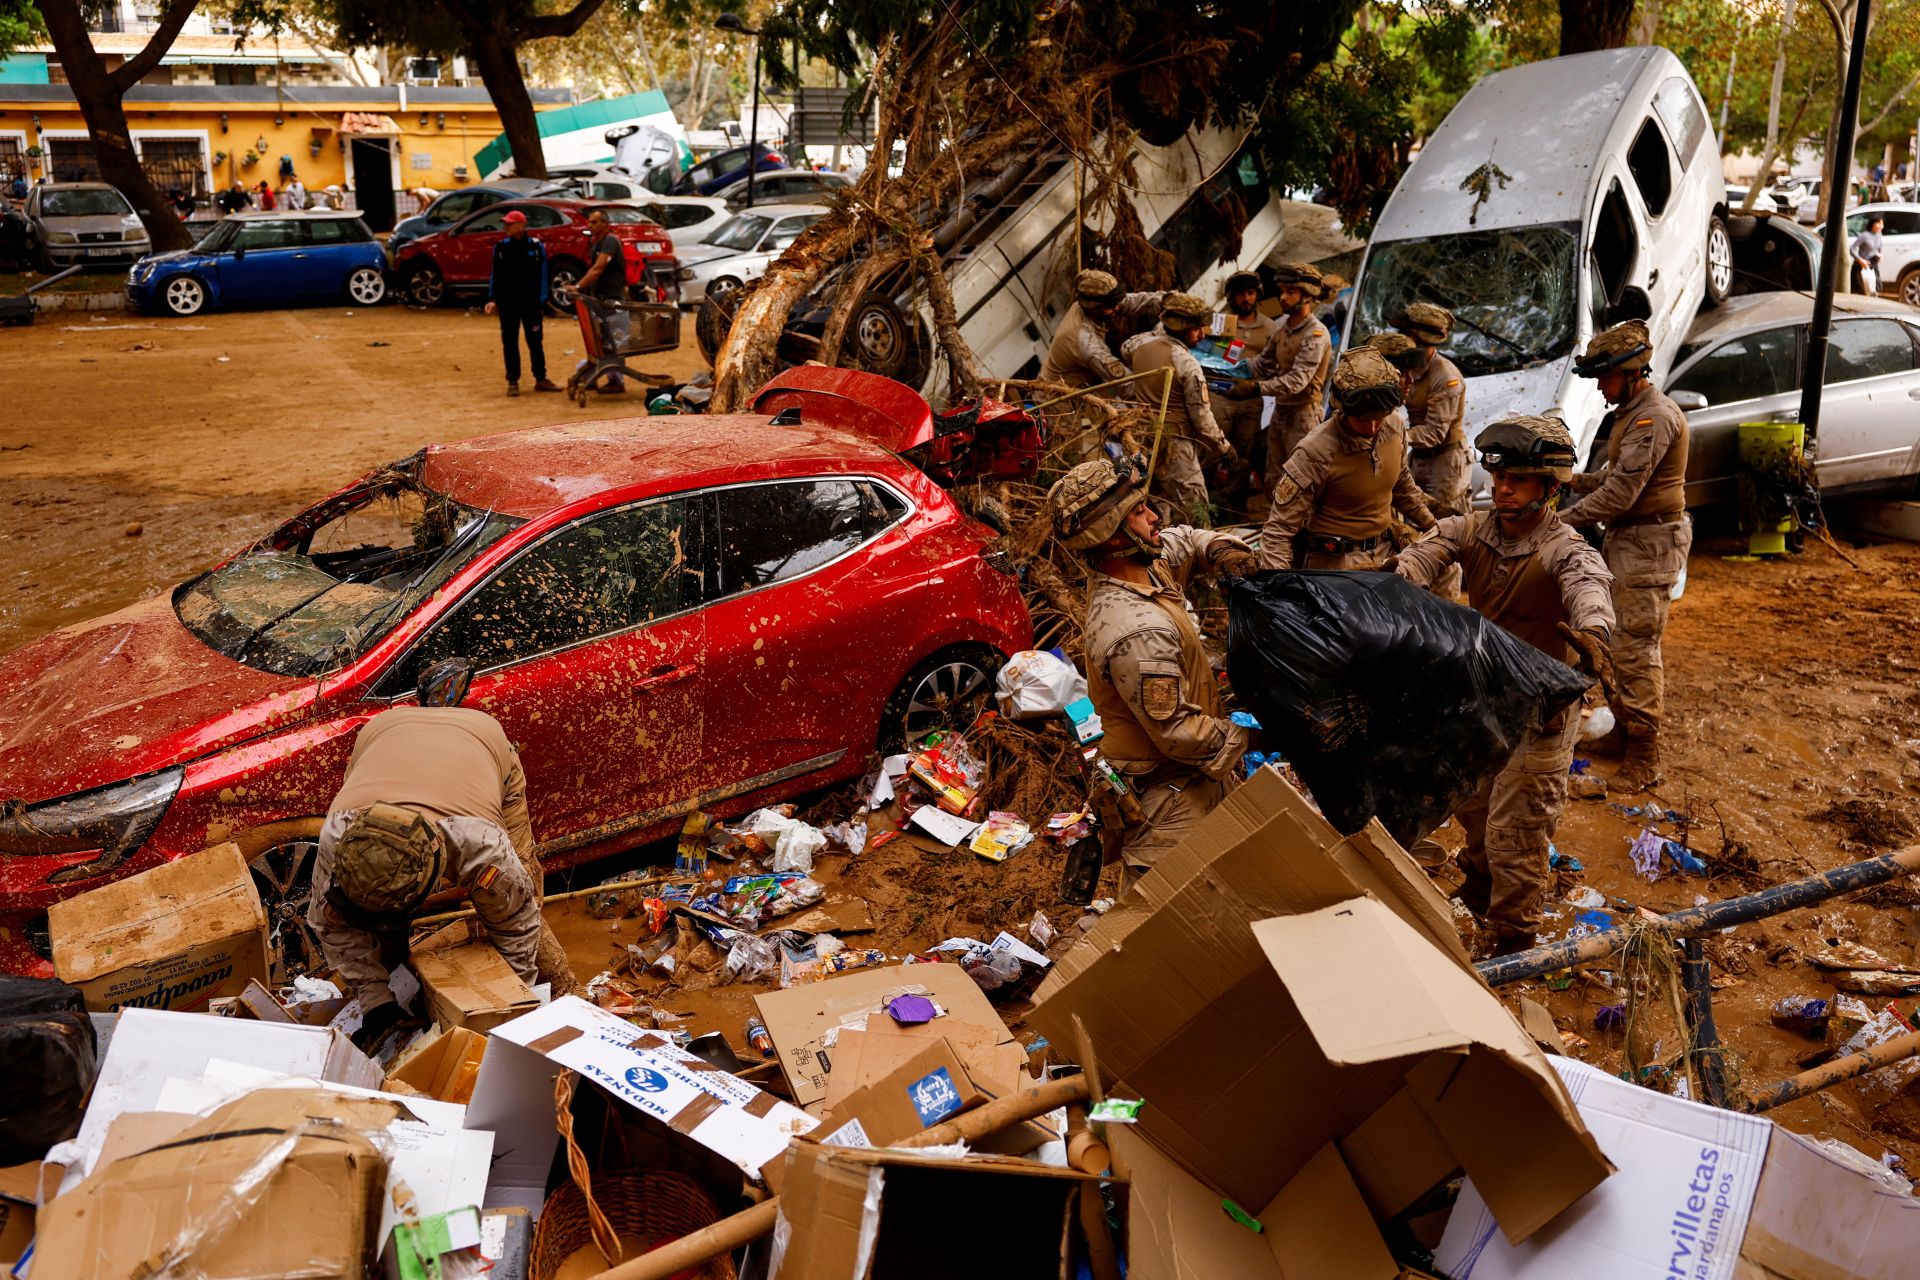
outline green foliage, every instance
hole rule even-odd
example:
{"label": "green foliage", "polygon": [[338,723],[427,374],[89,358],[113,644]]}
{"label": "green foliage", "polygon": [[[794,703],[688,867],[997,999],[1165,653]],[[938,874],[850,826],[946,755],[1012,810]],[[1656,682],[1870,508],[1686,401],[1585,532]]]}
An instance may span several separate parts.
{"label": "green foliage", "polygon": [[27,0],[0,0],[0,57],[6,57],[22,46],[44,39],[45,29],[38,8]]}

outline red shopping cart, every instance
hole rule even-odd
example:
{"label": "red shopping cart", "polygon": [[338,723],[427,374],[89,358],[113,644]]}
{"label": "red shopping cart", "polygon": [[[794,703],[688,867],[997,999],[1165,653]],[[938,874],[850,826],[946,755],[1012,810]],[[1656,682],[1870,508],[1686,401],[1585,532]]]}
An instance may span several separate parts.
{"label": "red shopping cart", "polygon": [[578,364],[566,387],[568,395],[584,407],[590,391],[615,377],[630,378],[646,386],[661,386],[672,382],[671,376],[637,370],[626,362],[632,357],[672,350],[679,346],[680,312],[674,303],[612,301],[577,293],[572,301],[580,325],[586,358]]}

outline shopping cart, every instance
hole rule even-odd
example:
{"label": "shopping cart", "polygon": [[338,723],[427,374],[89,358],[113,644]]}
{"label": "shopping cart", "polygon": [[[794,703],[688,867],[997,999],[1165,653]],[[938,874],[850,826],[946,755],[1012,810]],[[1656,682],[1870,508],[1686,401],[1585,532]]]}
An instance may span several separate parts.
{"label": "shopping cart", "polygon": [[584,407],[590,391],[617,375],[652,387],[671,383],[671,375],[642,372],[627,364],[628,358],[675,349],[679,343],[680,312],[673,303],[613,301],[577,293],[572,300],[580,324],[586,358],[578,364],[565,389],[570,397]]}

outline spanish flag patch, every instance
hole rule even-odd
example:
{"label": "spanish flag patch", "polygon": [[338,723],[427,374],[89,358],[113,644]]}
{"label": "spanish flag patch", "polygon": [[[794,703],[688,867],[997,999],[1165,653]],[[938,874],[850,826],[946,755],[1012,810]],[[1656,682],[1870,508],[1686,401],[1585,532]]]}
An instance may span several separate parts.
{"label": "spanish flag patch", "polygon": [[480,889],[490,889],[501,874],[500,867],[492,866],[483,870],[477,878],[475,888]]}

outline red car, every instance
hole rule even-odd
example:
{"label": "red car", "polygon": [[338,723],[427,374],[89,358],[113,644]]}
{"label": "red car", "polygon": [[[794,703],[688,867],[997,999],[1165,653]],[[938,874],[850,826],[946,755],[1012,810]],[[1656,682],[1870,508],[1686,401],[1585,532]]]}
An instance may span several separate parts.
{"label": "red car", "polygon": [[578,281],[593,261],[587,216],[597,208],[607,211],[614,235],[626,246],[625,265],[631,296],[642,301],[677,301],[677,266],[669,233],[634,206],[558,199],[523,199],[490,205],[447,228],[407,242],[393,256],[392,272],[414,304],[436,306],[451,293],[479,292],[487,289],[495,244],[505,235],[504,214],[516,210],[526,215],[529,235],[545,244],[548,253],[550,282],[555,292]]}
{"label": "red car", "polygon": [[237,840],[253,861],[271,911],[282,925],[300,918],[312,845],[359,727],[388,706],[409,700],[423,665],[457,653],[477,664],[469,703],[497,716],[521,751],[542,858],[558,869],[670,834],[693,807],[726,816],[860,775],[872,754],[938,724],[971,719],[1004,656],[1032,645],[1026,606],[987,529],[964,516],[945,491],[885,445],[927,436],[929,406],[897,382],[840,370],[793,370],[767,385],[750,416],[647,418],[531,429],[431,447],[368,476],[297,516],[252,548],[161,596],[35,640],[0,659],[0,970],[45,974],[43,920],[48,904],[220,841]]}

